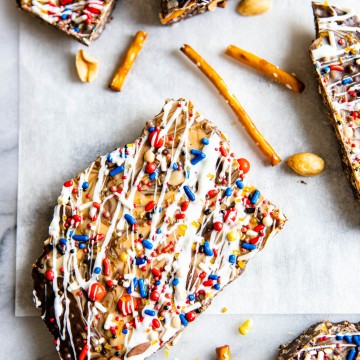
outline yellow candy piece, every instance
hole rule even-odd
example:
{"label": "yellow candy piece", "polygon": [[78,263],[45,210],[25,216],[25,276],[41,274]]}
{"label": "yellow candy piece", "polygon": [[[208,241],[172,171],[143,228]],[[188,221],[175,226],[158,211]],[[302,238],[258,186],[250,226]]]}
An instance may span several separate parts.
{"label": "yellow candy piece", "polygon": [[252,329],[254,324],[252,319],[248,319],[239,327],[239,331],[241,335],[247,335],[251,329]]}
{"label": "yellow candy piece", "polygon": [[120,259],[122,262],[126,262],[128,259],[128,254],[126,252],[122,252],[120,255]]}
{"label": "yellow candy piece", "polygon": [[178,229],[179,233],[179,236],[184,236],[186,233],[187,227],[188,226],[183,224],[181,225],[180,225]]}
{"label": "yellow candy piece", "polygon": [[225,313],[229,310],[225,307],[221,309],[222,314],[223,313]]}
{"label": "yellow candy piece", "polygon": [[227,239],[232,242],[233,241],[238,241],[239,239],[239,233],[235,230],[230,231],[227,235]]}

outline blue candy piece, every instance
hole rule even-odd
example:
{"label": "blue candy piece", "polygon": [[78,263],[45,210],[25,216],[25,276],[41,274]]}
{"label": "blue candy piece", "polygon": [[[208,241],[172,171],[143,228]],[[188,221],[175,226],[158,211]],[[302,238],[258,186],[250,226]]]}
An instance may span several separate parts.
{"label": "blue candy piece", "polygon": [[342,84],[345,85],[349,84],[353,82],[353,79],[351,77],[347,77],[342,80]]}
{"label": "blue candy piece", "polygon": [[214,255],[213,251],[210,247],[210,243],[207,241],[205,241],[204,246],[204,251],[205,255],[209,256],[213,256]]}
{"label": "blue candy piece", "polygon": [[136,221],[134,217],[129,214],[125,214],[124,217],[127,222],[132,225],[136,224]]}
{"label": "blue candy piece", "polygon": [[153,249],[153,244],[148,240],[144,240],[143,239],[142,244],[145,248],[149,250]]}
{"label": "blue candy piece", "polygon": [[360,336],[358,335],[354,335],[352,339],[353,343],[354,343],[358,346],[360,346]]}
{"label": "blue candy piece", "polygon": [[147,293],[146,288],[144,282],[144,280],[143,279],[139,279],[138,282],[138,286],[141,297],[143,298],[147,297]]}
{"label": "blue candy piece", "polygon": [[219,277],[218,275],[212,274],[208,276],[208,279],[217,281]]}
{"label": "blue candy piece", "polygon": [[158,168],[157,170],[149,175],[150,180],[155,180],[158,176],[159,172]]}
{"label": "blue candy piece", "polygon": [[213,287],[214,289],[218,291],[219,289],[220,291],[221,286],[220,288],[220,284],[215,284]]}
{"label": "blue candy piece", "polygon": [[239,189],[243,189],[244,187],[244,185],[242,181],[238,179],[235,184],[236,184],[236,185]]}
{"label": "blue candy piece", "polygon": [[202,140],[201,140],[204,145],[208,145],[209,144],[209,140],[206,138],[202,138]]}
{"label": "blue candy piece", "polygon": [[67,245],[68,241],[64,238],[60,238],[59,242],[63,245]]}
{"label": "blue candy piece", "polygon": [[155,127],[149,127],[148,130],[150,133],[154,131],[155,131]]}
{"label": "blue candy piece", "polygon": [[336,340],[341,341],[343,340],[344,336],[340,335],[336,335]]}
{"label": "blue candy piece", "polygon": [[125,170],[124,166],[120,165],[122,166],[119,166],[115,168],[110,171],[110,176],[114,176],[120,173],[121,173]]}
{"label": "blue candy piece", "polygon": [[323,69],[325,73],[331,72],[330,71],[330,67],[326,66],[323,68]]}
{"label": "blue candy piece", "polygon": [[251,204],[255,205],[256,204],[258,200],[260,195],[260,191],[259,190],[255,190],[251,196]]}
{"label": "blue candy piece", "polygon": [[176,278],[172,281],[173,286],[177,286],[179,284],[179,280],[180,279]]}
{"label": "blue candy piece", "polygon": [[232,188],[228,187],[225,191],[225,196],[227,196],[227,197],[231,196],[233,192]]}
{"label": "blue candy piece", "polygon": [[202,154],[202,151],[197,149],[192,149],[191,148],[190,153],[194,155],[198,155]]}
{"label": "blue candy piece", "polygon": [[88,182],[84,182],[82,185],[82,189],[85,190],[89,188],[89,183]]}
{"label": "blue candy piece", "polygon": [[133,280],[133,286],[135,290],[138,284],[139,280],[137,277],[136,277],[134,277]]}
{"label": "blue candy piece", "polygon": [[100,274],[101,272],[101,268],[100,267],[96,267],[94,270],[95,275],[96,274]]}
{"label": "blue candy piece", "polygon": [[146,309],[144,312],[145,314],[151,316],[155,316],[156,312],[154,310]]}
{"label": "blue candy piece", "polygon": [[352,343],[352,336],[348,335],[344,335],[344,340],[349,343]]}
{"label": "blue candy piece", "polygon": [[234,255],[230,255],[229,257],[229,261],[232,265],[233,264],[236,262],[236,256]]}
{"label": "blue candy piece", "polygon": [[128,330],[127,329],[123,329],[122,332],[123,334],[127,334],[128,332]]}
{"label": "blue candy piece", "polygon": [[72,239],[76,241],[87,242],[89,239],[90,238],[86,235],[74,235],[73,234]]}
{"label": "blue candy piece", "polygon": [[136,265],[140,266],[145,264],[146,262],[146,260],[144,258],[136,257],[135,260]]}
{"label": "blue candy piece", "polygon": [[172,165],[173,170],[177,170],[178,169],[178,165],[175,163],[173,163],[173,167]]}
{"label": "blue candy piece", "polygon": [[82,242],[77,246],[81,249],[84,249],[86,246],[87,245],[83,242]]}
{"label": "blue candy piece", "polygon": [[159,230],[158,228],[156,232],[158,233],[156,234],[161,234],[162,232],[163,231],[159,228]]}
{"label": "blue candy piece", "polygon": [[111,154],[108,154],[107,157],[107,161],[111,163],[113,162],[113,160]]}
{"label": "blue candy piece", "polygon": [[241,245],[243,249],[249,250],[251,251],[256,249],[256,245],[252,244],[250,244],[245,242]]}
{"label": "blue candy piece", "polygon": [[201,154],[199,154],[194,158],[191,160],[191,164],[194,165],[195,165],[206,158],[206,154],[205,154],[201,152],[199,153]]}
{"label": "blue candy piece", "polygon": [[63,14],[61,17],[62,20],[66,20],[68,16],[67,14]]}
{"label": "blue candy piece", "polygon": [[191,294],[188,295],[188,300],[190,301],[194,301],[195,299],[195,295]]}
{"label": "blue candy piece", "polygon": [[179,316],[182,324],[183,326],[187,326],[188,325],[188,321],[187,321],[185,316],[184,314],[180,314]]}
{"label": "blue candy piece", "polygon": [[73,30],[76,32],[79,32],[80,30],[80,28],[79,27],[75,27]]}
{"label": "blue candy piece", "polygon": [[351,349],[348,354],[346,358],[346,360],[355,360],[355,358],[357,353],[356,349]]}
{"label": "blue candy piece", "polygon": [[184,186],[184,191],[187,196],[188,197],[190,201],[195,201],[195,196],[193,192],[192,191],[189,186]]}
{"label": "blue candy piece", "polygon": [[155,284],[156,285],[158,286],[161,285],[161,281],[156,281]]}

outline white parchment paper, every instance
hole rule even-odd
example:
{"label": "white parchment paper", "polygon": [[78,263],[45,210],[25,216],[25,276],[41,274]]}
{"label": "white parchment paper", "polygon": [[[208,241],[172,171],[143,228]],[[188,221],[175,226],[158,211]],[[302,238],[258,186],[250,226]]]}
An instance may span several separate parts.
{"label": "white parchment paper", "polygon": [[[237,155],[250,159],[252,167],[249,177],[271,200],[282,208],[289,218],[284,230],[250,264],[246,273],[221,293],[207,313],[218,313],[225,305],[231,313],[281,314],[292,313],[358,313],[360,309],[359,263],[360,249],[360,207],[354,199],[350,186],[343,173],[337,143],[317,90],[308,50],[315,33],[310,1],[288,0],[274,0],[272,10],[264,15],[247,18],[239,16],[235,11],[236,1],[231,1],[226,9],[195,17],[171,27],[160,26],[158,20],[159,0],[121,0],[114,12],[113,19],[103,34],[87,51],[100,60],[100,74],[93,84],[81,84],[77,77],[74,65],[75,53],[83,46],[23,14],[20,35],[20,147],[18,209],[16,314],[22,317],[37,314],[32,302],[31,264],[40,255],[56,201],[64,181],[74,176],[97,157],[120,145],[130,142],[140,134],[145,122],[160,111],[166,98],[188,97],[206,117],[215,122],[230,138]],[[287,168],[285,161],[272,169],[249,139],[228,106],[208,81],[178,49],[185,43],[189,43],[213,65],[228,84],[268,140],[283,158],[302,151],[314,152],[326,160],[326,170],[321,176],[302,179]],[[298,75],[307,84],[304,94],[296,94],[223,55],[225,48],[232,43],[253,52]],[[140,29],[148,31],[149,37],[121,92],[115,94],[106,87],[135,32]],[[339,2],[354,6],[354,1]]]}

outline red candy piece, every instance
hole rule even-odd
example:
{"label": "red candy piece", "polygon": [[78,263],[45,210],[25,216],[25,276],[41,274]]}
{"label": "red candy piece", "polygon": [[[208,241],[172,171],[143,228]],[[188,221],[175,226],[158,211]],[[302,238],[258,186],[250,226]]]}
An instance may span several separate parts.
{"label": "red candy piece", "polygon": [[64,183],[64,187],[71,187],[73,185],[73,181],[71,180],[69,180]]}
{"label": "red candy piece", "polygon": [[151,270],[152,274],[156,277],[160,277],[161,276],[161,272],[156,268],[152,268]]}
{"label": "red candy piece", "polygon": [[139,301],[136,301],[131,295],[125,294],[127,295],[122,296],[118,302],[118,308],[121,313],[125,316],[131,314],[133,311],[138,309],[139,307]]}
{"label": "red candy piece", "polygon": [[150,133],[149,139],[151,144],[151,145],[155,147],[155,148],[159,148],[163,146],[165,141],[164,138],[164,137],[161,133],[160,129],[157,129]]}
{"label": "red candy piece", "polygon": [[60,4],[63,6],[64,6],[73,2],[73,0],[60,0]]}
{"label": "red candy piece", "polygon": [[181,211],[184,212],[186,211],[189,205],[189,202],[188,201],[184,201],[181,206]]}
{"label": "red candy piece", "polygon": [[[100,14],[101,10],[94,7],[89,6],[88,5],[87,10],[94,14]],[[67,1],[71,1],[69,0],[64,0]]]}
{"label": "red candy piece", "polygon": [[218,231],[218,232],[222,230],[223,228],[223,223],[219,222],[215,222],[213,225],[214,230]]}
{"label": "red candy piece", "polygon": [[88,290],[88,296],[91,301],[102,301],[106,295],[106,290],[104,286],[100,283],[93,283]]}
{"label": "red candy piece", "polygon": [[210,199],[214,197],[218,194],[218,191],[216,190],[210,190],[208,193],[208,195]]}
{"label": "red candy piece", "polygon": [[191,322],[195,320],[196,319],[196,315],[194,311],[191,311],[187,313],[186,314],[185,316],[187,321]]}
{"label": "red candy piece", "polygon": [[160,296],[160,294],[156,291],[152,291],[150,294],[150,298],[152,301],[156,301],[155,302],[159,300]]}
{"label": "red candy piece", "polygon": [[258,235],[257,237],[253,237],[255,238],[250,239],[250,243],[252,244],[256,244],[259,240],[259,239]]}
{"label": "red candy piece", "polygon": [[156,170],[156,164],[154,163],[147,163],[146,167],[145,169],[147,173],[151,173],[150,174],[155,172]]}
{"label": "red candy piece", "polygon": [[110,274],[110,260],[108,258],[104,258],[103,261],[103,272],[105,276],[109,276]]}
{"label": "red candy piece", "polygon": [[237,159],[239,165],[239,169],[245,174],[250,170],[250,165],[249,161],[243,158],[238,158],[240,159]]}
{"label": "red candy piece", "polygon": [[185,218],[185,214],[179,213],[175,215],[176,217],[176,219],[184,219]]}
{"label": "red candy piece", "polygon": [[54,272],[51,270],[47,270],[45,274],[46,279],[50,281],[52,281],[54,278]]}
{"label": "red candy piece", "polygon": [[161,325],[159,320],[157,319],[153,319],[152,322],[152,326],[155,328],[160,328]]}
{"label": "red candy piece", "polygon": [[79,360],[83,360],[87,359],[87,355],[90,349],[90,346],[89,345],[85,345],[82,350],[79,356]]}
{"label": "red candy piece", "polygon": [[209,287],[213,286],[213,280],[207,280],[203,282],[203,285],[207,287]]}
{"label": "red candy piece", "polygon": [[100,209],[101,205],[97,202],[93,202],[93,206],[97,209]]}
{"label": "red candy piece", "polygon": [[340,71],[340,72],[344,71],[344,68],[342,66],[336,65],[331,65],[330,68],[330,70]]}
{"label": "red candy piece", "polygon": [[112,280],[108,280],[106,283],[108,287],[112,288],[112,286],[113,288],[115,284],[114,283]]}
{"label": "red candy piece", "polygon": [[199,275],[200,278],[203,279],[205,278],[206,274],[205,272],[201,272]]}
{"label": "red candy piece", "polygon": [[254,230],[255,232],[259,232],[263,230],[264,229],[264,225],[260,224],[256,226],[255,225]]}
{"label": "red candy piece", "polygon": [[227,157],[227,153],[226,149],[222,146],[220,148],[220,152],[222,156]]}
{"label": "red candy piece", "polygon": [[151,201],[145,206],[145,210],[148,212],[152,210],[153,210],[156,205],[156,202],[155,201]]}

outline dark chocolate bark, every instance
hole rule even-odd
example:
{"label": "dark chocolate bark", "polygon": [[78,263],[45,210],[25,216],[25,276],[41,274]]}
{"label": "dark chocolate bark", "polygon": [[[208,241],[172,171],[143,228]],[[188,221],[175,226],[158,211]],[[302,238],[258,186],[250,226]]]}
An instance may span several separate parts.
{"label": "dark chocolate bark", "polygon": [[356,196],[360,201],[360,92],[358,88],[360,83],[360,23],[359,19],[353,11],[321,3],[314,2],[313,7],[315,19],[317,38],[312,45],[310,51],[314,64],[316,76],[319,82],[319,89],[324,101],[329,116],[340,144],[342,158],[345,172],[351,183]]}
{"label": "dark chocolate bark", "polygon": [[80,0],[56,0],[52,1],[32,0],[16,0],[20,8],[59,30],[74,38],[80,42],[88,46],[96,39],[97,39],[111,18],[111,14],[117,0],[92,0],[88,1]]}
{"label": "dark chocolate bark", "polygon": [[353,324],[346,321],[338,323],[333,323],[325,321],[312,326],[302,333],[299,337],[288,343],[279,347],[278,360],[315,360],[319,359],[338,360],[358,359],[359,354],[358,347],[360,344],[360,323]]}
{"label": "dark chocolate bark", "polygon": [[85,360],[91,353],[91,359],[144,359],[172,340],[203,312],[226,286],[243,273],[249,260],[265,247],[266,242],[282,228],[286,219],[280,210],[263,196],[257,188],[245,184],[246,160],[238,161],[232,152],[227,137],[210,122],[202,118],[191,102],[182,99],[178,101],[169,100],[160,114],[147,124],[141,136],[132,144],[128,144],[100,157],[76,177],[65,182],[57,204],[42,255],[33,266],[34,301],[54,338],[61,358]]}
{"label": "dark chocolate bark", "polygon": [[201,14],[207,11],[214,11],[218,7],[225,7],[228,0],[162,0],[162,10],[160,16],[161,22],[168,25],[193,16],[199,14]]}

